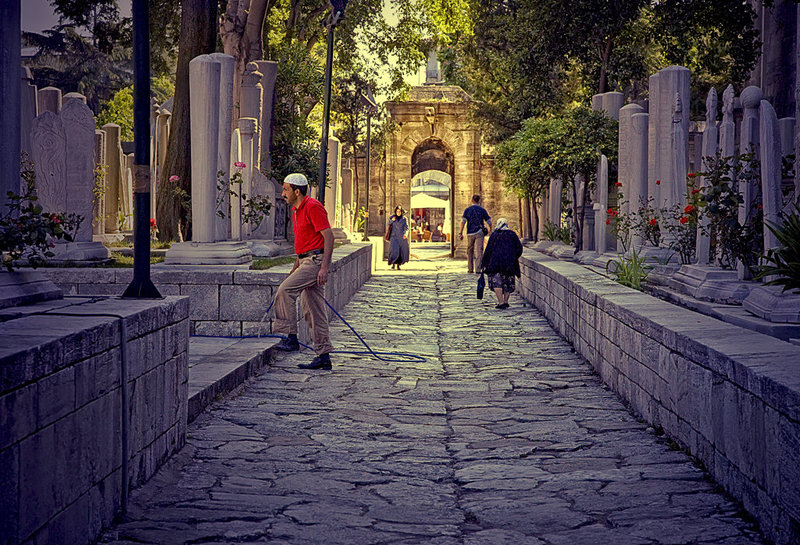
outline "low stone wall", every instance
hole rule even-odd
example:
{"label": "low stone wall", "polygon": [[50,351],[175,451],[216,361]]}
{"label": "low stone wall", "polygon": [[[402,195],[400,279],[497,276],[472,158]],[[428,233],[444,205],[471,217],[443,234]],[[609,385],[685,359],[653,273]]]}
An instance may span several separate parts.
{"label": "low stone wall", "polygon": [[[152,267],[150,277],[162,295],[184,295],[190,298],[190,333],[194,335],[237,336],[263,334],[271,331],[271,320],[261,322],[277,288],[290,272],[292,264],[283,265],[260,271],[230,266],[184,266],[159,264]],[[371,275],[372,244],[346,244],[334,250],[329,282],[326,286],[326,298],[336,310],[341,310],[355,293]],[[132,280],[132,269],[51,268],[42,270],[65,294],[96,295],[120,295]]]}
{"label": "low stone wall", "polygon": [[[75,297],[2,310],[0,320],[0,544],[36,543],[89,544],[120,510],[122,498],[123,437],[123,409],[127,417],[128,484],[132,487],[148,479],[164,461],[184,445],[187,419],[188,331],[189,299],[171,296],[163,300],[127,300]],[[118,318],[96,314],[122,315],[126,326],[127,406],[123,407],[121,326]]]}
{"label": "low stone wall", "polygon": [[556,260],[529,249],[521,259],[522,273],[520,291],[594,367],[602,378],[647,421],[662,428],[702,462],[715,479],[758,520],[765,535],[779,545],[800,542],[800,347],[671,304],[618,284],[575,263]]}

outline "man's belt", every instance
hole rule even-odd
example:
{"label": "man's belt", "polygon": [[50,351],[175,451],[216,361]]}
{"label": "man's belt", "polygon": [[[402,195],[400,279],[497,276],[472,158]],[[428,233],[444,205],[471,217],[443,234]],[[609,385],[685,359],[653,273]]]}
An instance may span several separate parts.
{"label": "man's belt", "polygon": [[325,250],[321,249],[314,249],[316,250],[312,250],[302,253],[298,254],[297,258],[301,259],[315,255],[323,254]]}

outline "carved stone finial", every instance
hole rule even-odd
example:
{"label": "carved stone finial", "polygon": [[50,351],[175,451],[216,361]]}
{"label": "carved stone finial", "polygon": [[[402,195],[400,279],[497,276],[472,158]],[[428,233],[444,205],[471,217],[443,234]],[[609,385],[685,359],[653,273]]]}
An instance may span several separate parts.
{"label": "carved stone finial", "polygon": [[717,93],[714,87],[709,90],[706,102],[706,122],[707,126],[713,125],[716,121],[717,115],[717,110],[718,102]]}

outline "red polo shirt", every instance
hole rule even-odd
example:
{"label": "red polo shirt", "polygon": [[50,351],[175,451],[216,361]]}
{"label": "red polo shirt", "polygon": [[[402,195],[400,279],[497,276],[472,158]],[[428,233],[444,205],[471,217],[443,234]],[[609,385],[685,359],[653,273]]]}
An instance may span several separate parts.
{"label": "red polo shirt", "polygon": [[324,239],[320,233],[322,230],[330,228],[327,212],[323,204],[317,200],[306,195],[298,207],[293,207],[293,224],[295,236],[294,244],[296,253],[299,254],[318,249],[324,249]]}

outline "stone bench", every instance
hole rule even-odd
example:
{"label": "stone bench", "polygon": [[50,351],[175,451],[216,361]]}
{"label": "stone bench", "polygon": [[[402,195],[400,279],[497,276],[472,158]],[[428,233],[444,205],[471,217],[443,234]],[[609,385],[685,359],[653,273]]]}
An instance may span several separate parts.
{"label": "stone bench", "polygon": [[776,543],[795,543],[800,537],[800,347],[685,309],[623,286],[576,263],[557,260],[528,249],[521,259],[522,277],[519,290],[594,367],[605,383],[620,395],[643,419],[661,428],[704,464],[713,477],[758,520],[765,535]]}

